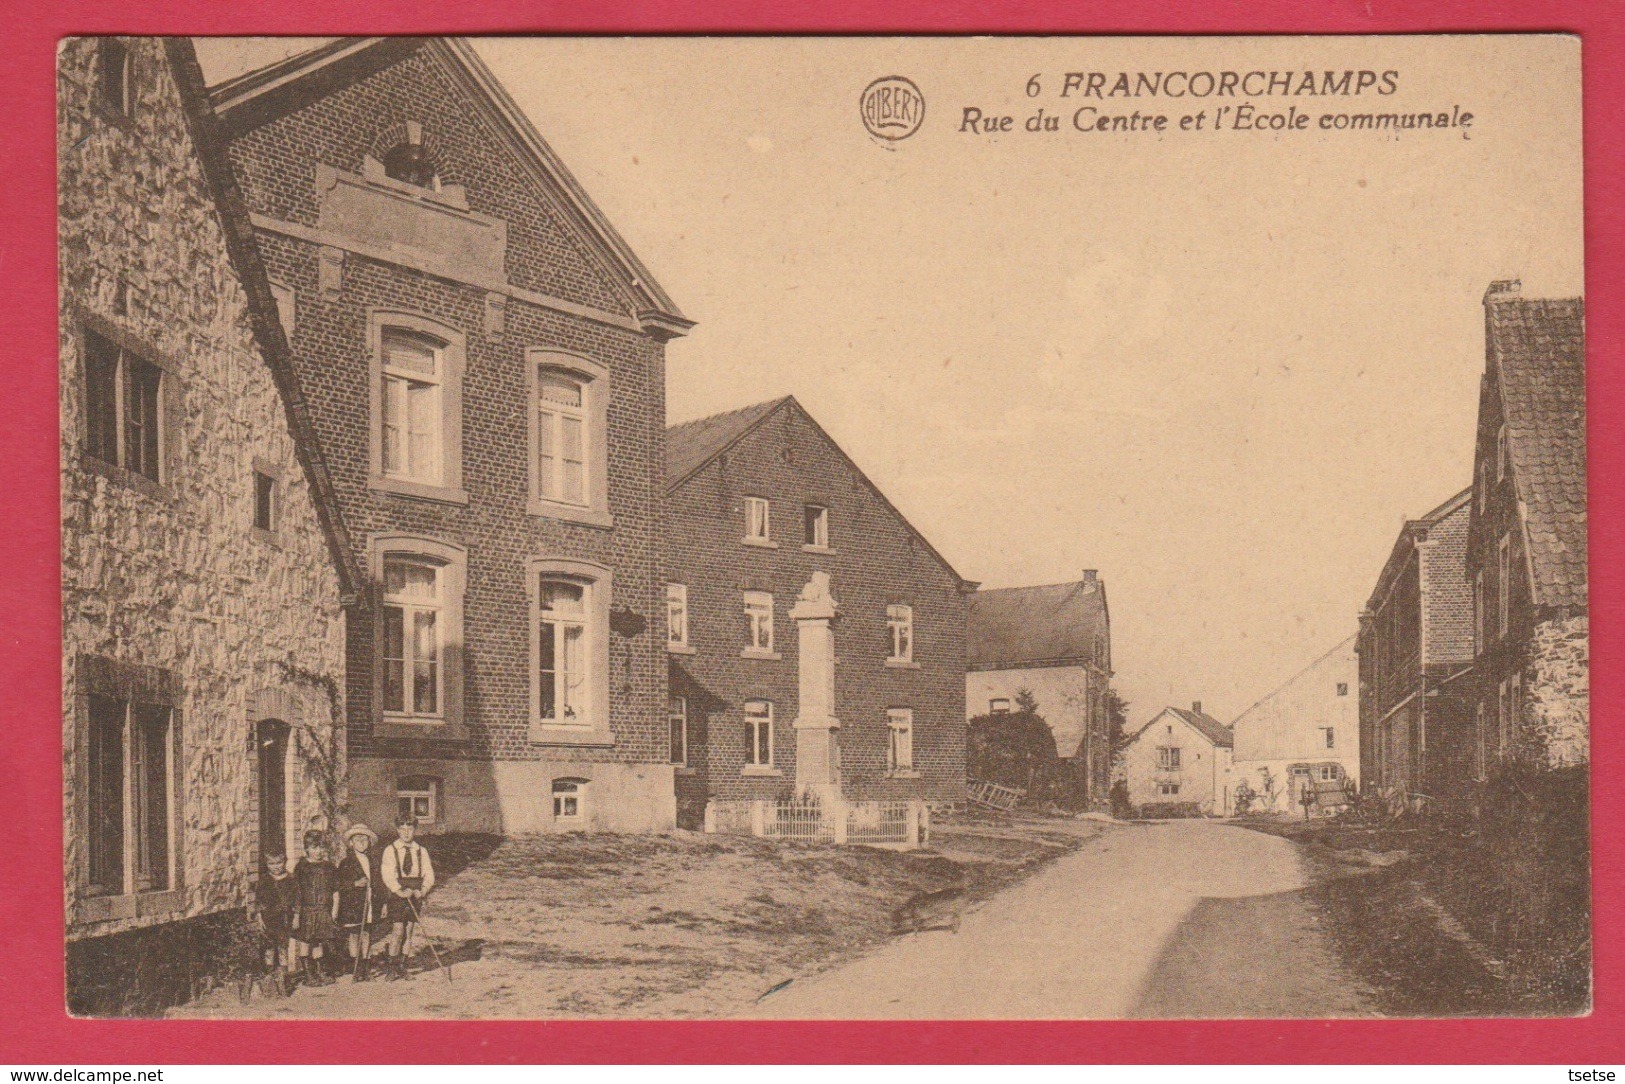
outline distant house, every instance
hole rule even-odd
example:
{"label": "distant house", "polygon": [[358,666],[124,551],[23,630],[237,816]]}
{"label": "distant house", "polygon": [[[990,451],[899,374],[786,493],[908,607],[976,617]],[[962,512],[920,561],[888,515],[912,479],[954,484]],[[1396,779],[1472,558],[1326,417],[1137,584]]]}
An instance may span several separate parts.
{"label": "distant house", "polygon": [[1031,691],[1053,733],[1060,757],[1074,760],[1084,772],[1090,804],[1103,804],[1110,786],[1112,760],[1108,695],[1112,673],[1110,619],[1105,586],[1095,570],[1085,570],[1080,581],[1043,586],[982,590],[970,596],[966,693],[966,718],[1011,711],[1021,690]]}
{"label": "distant house", "polygon": [[1355,649],[1356,637],[1350,636],[1241,714],[1231,725],[1234,741],[1234,775],[1238,789],[1244,782],[1255,797],[1251,807],[1256,811],[1300,812],[1302,789],[1312,787],[1318,804],[1340,803],[1345,784],[1359,784],[1360,750],[1358,715],[1358,659]]}
{"label": "distant house", "polygon": [[188,996],[199,975],[238,962],[235,942],[263,855],[295,854],[304,830],[342,828],[344,729],[333,705],[345,679],[344,629],[362,588],[290,359],[271,290],[212,118],[196,58],[186,38],[65,39],[58,54],[63,762],[63,847],[68,1006],[74,1014],[148,1014]]}
{"label": "distant house", "polygon": [[1230,729],[1203,711],[1199,700],[1190,710],[1168,707],[1128,738],[1123,753],[1123,772],[1130,802],[1136,809],[1153,804],[1193,805],[1198,812],[1221,817],[1230,813],[1236,779],[1232,764],[1234,738]]}
{"label": "distant house", "polygon": [[1472,602],[1464,567],[1471,489],[1461,491],[1425,515],[1404,524],[1360,618],[1359,634],[1361,779],[1396,801],[1440,801],[1457,793],[1466,778],[1463,756],[1472,710],[1471,688],[1466,678],[1472,655]]}
{"label": "distant house", "polygon": [[962,578],[793,397],[786,397],[670,427],[667,434],[666,616],[662,634],[669,663],[669,761],[675,766],[680,824],[698,828],[708,800],[774,799],[814,792],[852,799],[962,801],[965,793],[965,720],[962,710],[965,664],[966,595],[976,587]]}
{"label": "distant house", "polygon": [[1494,282],[1486,296],[1486,369],[1482,380],[1475,464],[1475,494],[1466,541],[1466,574],[1473,590],[1473,726],[1469,760],[1475,779],[1488,779],[1500,764],[1517,763],[1539,769],[1575,768],[1589,763],[1589,675],[1584,304],[1580,299],[1538,300],[1518,297],[1518,282]]}

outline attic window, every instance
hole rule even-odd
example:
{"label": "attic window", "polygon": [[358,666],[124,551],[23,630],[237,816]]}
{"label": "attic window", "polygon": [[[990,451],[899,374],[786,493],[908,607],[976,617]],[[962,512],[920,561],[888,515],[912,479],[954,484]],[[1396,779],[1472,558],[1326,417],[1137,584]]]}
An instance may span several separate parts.
{"label": "attic window", "polygon": [[420,142],[402,142],[385,154],[382,160],[385,175],[392,179],[418,187],[438,191],[439,179],[433,162],[427,150]]}

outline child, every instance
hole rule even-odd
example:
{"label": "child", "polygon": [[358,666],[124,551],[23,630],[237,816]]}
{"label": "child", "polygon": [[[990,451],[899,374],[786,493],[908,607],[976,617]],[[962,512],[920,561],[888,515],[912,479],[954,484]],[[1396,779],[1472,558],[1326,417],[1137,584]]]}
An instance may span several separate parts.
{"label": "child", "polygon": [[[296,903],[295,882],[288,872],[284,854],[266,855],[264,869],[255,889],[255,897],[250,909],[250,916],[257,931],[264,978],[271,991],[283,998],[288,995],[290,973],[296,965],[292,949],[292,929]],[[245,980],[244,993],[246,998],[249,980]]]}
{"label": "child", "polygon": [[293,951],[302,964],[307,984],[323,987],[333,981],[322,973],[321,963],[327,943],[336,940],[339,932],[334,917],[338,904],[338,880],[336,868],[327,860],[323,832],[312,829],[304,834],[305,858],[296,864],[292,876],[295,883],[297,907],[294,919]]}
{"label": "child", "polygon": [[435,875],[428,851],[415,840],[416,819],[409,813],[402,813],[397,819],[397,839],[384,850],[381,861],[382,878],[386,889],[385,918],[391,924],[386,977],[391,980],[406,978],[406,958],[410,951],[411,932],[417,921],[425,898],[434,887]]}
{"label": "child", "polygon": [[353,962],[353,981],[359,983],[369,979],[371,938],[370,926],[377,921],[377,911],[382,907],[384,894],[379,865],[369,848],[378,841],[376,834],[363,823],[350,826],[345,835],[349,849],[337,870],[338,886],[338,908],[335,916],[338,925],[346,935],[349,954]]}

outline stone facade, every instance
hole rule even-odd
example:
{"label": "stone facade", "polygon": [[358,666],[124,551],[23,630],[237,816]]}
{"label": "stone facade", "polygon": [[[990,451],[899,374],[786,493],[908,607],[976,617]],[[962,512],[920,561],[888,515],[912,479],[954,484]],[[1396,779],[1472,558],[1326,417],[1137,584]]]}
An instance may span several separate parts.
{"label": "stone facade", "polygon": [[[246,904],[262,851],[279,851],[306,826],[334,827],[342,803],[343,741],[327,693],[344,681],[343,581],[279,387],[256,335],[244,268],[233,261],[218,200],[182,95],[205,109],[189,46],[150,38],[65,40],[58,57],[64,836],[66,926],[70,944],[121,935],[117,956],[84,973],[93,946],[70,949],[70,1004],[82,1012],[116,1006],[121,991],[95,990],[156,945],[130,932],[226,914]],[[281,839],[260,839],[257,725],[270,721],[289,727]],[[268,531],[255,525],[256,472],[273,479],[274,520]],[[130,373],[156,380],[155,415],[141,415]],[[91,402],[103,365],[113,367],[120,403]],[[134,449],[141,427],[154,425],[156,460]]]}
{"label": "stone facade", "polygon": [[[215,98],[287,322],[358,561],[369,570],[375,604],[383,600],[383,565],[402,556],[437,571],[440,666],[436,705],[404,715],[386,703],[385,614],[353,623],[348,648],[352,794],[358,817],[387,826],[406,790],[432,796],[433,830],[520,832],[568,828],[659,829],[674,823],[672,771],[667,761],[659,466],[664,442],[664,341],[687,326],[467,48],[460,41],[344,41],[216,89]],[[410,481],[383,461],[381,343],[396,332],[430,345],[439,392],[433,482]],[[541,705],[539,596],[557,578],[586,588],[585,707]],[[550,500],[539,454],[543,389],[551,372],[575,386],[585,430],[581,498]],[[554,819],[554,785],[587,788],[574,817]],[[401,153],[423,164],[421,176],[396,168]]]}
{"label": "stone facade", "polygon": [[[761,799],[792,795],[797,783],[797,718],[803,714],[800,640],[794,607],[817,573],[825,573],[835,604],[833,714],[838,722],[838,773],[846,798],[963,801],[965,783],[965,584],[793,399],[760,408],[751,425],[699,433],[711,420],[675,427],[670,439],[680,459],[699,436],[699,451],[671,478],[667,501],[671,529],[667,579],[687,589],[687,643],[671,645],[671,692],[686,712],[689,755],[677,778],[685,824],[697,825],[707,799]],[[748,652],[744,593],[770,594],[774,629],[772,653]],[[752,700],[772,704],[772,764],[750,765],[745,705]],[[888,763],[889,709],[912,712],[912,767],[893,771]],[[912,611],[912,659],[889,662],[888,606],[907,605]],[[747,543],[746,498],[764,499],[770,510],[770,538]],[[827,546],[806,545],[806,506],[827,509]]]}

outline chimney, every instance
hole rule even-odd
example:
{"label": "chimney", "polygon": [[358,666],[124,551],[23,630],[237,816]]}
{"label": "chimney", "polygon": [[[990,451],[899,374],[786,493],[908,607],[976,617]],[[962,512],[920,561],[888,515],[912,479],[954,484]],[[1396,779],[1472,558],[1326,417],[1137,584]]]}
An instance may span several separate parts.
{"label": "chimney", "polygon": [[1192,702],[1192,712],[1196,714],[1202,714],[1202,702],[1198,700]]}
{"label": "chimney", "polygon": [[1521,281],[1517,279],[1493,280],[1487,289],[1483,301],[1487,307],[1494,302],[1518,297],[1521,293]]}
{"label": "chimney", "polygon": [[1098,571],[1095,569],[1085,569],[1082,573],[1082,583],[1087,586],[1095,586],[1098,581]]}

